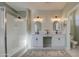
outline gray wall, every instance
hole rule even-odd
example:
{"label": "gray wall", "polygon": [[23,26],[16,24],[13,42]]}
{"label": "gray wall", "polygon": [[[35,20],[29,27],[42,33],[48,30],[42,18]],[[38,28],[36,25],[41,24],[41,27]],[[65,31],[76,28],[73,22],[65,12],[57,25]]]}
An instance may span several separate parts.
{"label": "gray wall", "polygon": [[79,7],[76,12],[75,16],[76,28],[76,39],[79,43]]}
{"label": "gray wall", "polygon": [[70,16],[70,24],[71,28],[70,26],[71,30],[70,32],[73,37],[74,37],[73,40],[78,41],[79,44],[79,8],[76,8],[74,11],[73,10],[69,16]]}
{"label": "gray wall", "polygon": [[71,27],[70,32],[72,37],[73,35],[73,40],[76,40],[76,24],[75,19],[76,21],[75,16],[75,12],[77,11],[72,11],[74,12],[70,14],[70,29]]}
{"label": "gray wall", "polygon": [[[74,22],[73,17],[74,19],[73,15],[71,15],[73,16],[69,15],[73,10],[73,8],[79,3],[77,2],[68,2],[66,6],[63,8],[62,15],[63,19],[64,17],[67,18],[68,18],[67,24],[68,22],[67,27],[67,36],[66,34],[67,38],[67,47],[70,48],[70,41],[71,35],[70,37],[71,30],[73,34],[74,32],[74,28],[76,28],[72,26],[76,26],[72,24],[71,26],[71,21],[73,23]],[[69,20],[72,18],[72,21]],[[70,29],[73,28],[72,30]]]}

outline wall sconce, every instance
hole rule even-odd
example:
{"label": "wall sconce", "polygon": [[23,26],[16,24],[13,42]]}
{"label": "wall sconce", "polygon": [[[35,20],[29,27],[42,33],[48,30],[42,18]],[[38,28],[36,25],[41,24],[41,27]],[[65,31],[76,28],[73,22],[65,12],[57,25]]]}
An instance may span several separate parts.
{"label": "wall sconce", "polygon": [[58,18],[56,15],[55,18],[51,18],[51,21],[54,22],[54,21],[65,22],[67,21],[67,18]]}
{"label": "wall sconce", "polygon": [[16,22],[20,21],[24,21],[25,20],[21,18],[23,17],[18,16],[15,20],[16,20]]}
{"label": "wall sconce", "polygon": [[55,18],[51,18],[51,20],[52,22],[57,21],[59,21],[60,23],[61,19],[62,18],[58,18],[56,15]]}
{"label": "wall sconce", "polygon": [[43,20],[43,18],[38,16],[36,17],[32,20],[36,22],[37,21],[42,22]]}

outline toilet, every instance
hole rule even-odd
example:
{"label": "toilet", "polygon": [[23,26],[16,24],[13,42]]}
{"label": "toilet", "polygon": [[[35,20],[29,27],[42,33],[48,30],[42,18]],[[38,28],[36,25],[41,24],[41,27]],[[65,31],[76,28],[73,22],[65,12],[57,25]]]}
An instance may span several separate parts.
{"label": "toilet", "polygon": [[73,40],[73,36],[71,36],[71,40],[72,48],[76,48],[78,43],[77,41]]}
{"label": "toilet", "polygon": [[72,48],[76,48],[78,43],[77,41],[71,40],[72,46]]}

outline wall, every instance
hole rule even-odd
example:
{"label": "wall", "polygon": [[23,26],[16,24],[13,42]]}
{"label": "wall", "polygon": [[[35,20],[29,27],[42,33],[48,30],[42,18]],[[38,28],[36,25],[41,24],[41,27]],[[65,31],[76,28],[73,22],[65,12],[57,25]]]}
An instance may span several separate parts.
{"label": "wall", "polygon": [[70,14],[69,16],[71,16],[71,24],[70,22],[71,27],[71,31],[70,31],[73,36],[74,36],[74,39],[76,42],[77,40],[79,45],[79,24],[78,25],[79,21],[79,3],[73,10]]}
{"label": "wall", "polygon": [[4,21],[4,13],[5,9],[4,11],[0,6],[0,57],[5,56],[5,34]]}
{"label": "wall", "polygon": [[23,20],[25,21],[17,21],[16,22],[17,18],[8,13],[6,14],[7,24],[7,44],[8,56],[11,56],[23,49],[25,49],[23,48],[27,49],[27,39],[26,26],[26,19]]}
{"label": "wall", "polygon": [[67,35],[66,33],[67,41],[67,49],[70,49],[70,41],[71,35],[70,37],[71,29],[71,15],[70,15],[74,9],[75,9],[77,4],[79,3],[77,2],[69,2],[71,3],[67,3],[67,4],[64,8],[62,13],[62,17],[65,18],[63,17],[68,18],[67,23]]}
{"label": "wall", "polygon": [[66,7],[65,5],[62,11],[62,15],[63,17],[67,17],[67,16],[70,11],[71,10],[79,3],[77,2],[68,2],[66,5]]}
{"label": "wall", "polygon": [[77,8],[75,15],[75,21],[76,25],[75,23],[76,27],[76,39],[78,42],[79,44],[79,8]]}
{"label": "wall", "polygon": [[27,30],[26,28],[27,34],[28,43],[27,41],[28,46],[28,49],[31,49],[31,10],[27,9],[26,12],[27,12],[26,15],[26,19],[27,25],[26,23]]}
{"label": "wall", "polygon": [[[23,22],[16,22],[15,20],[16,20],[16,17],[15,16],[17,16],[17,13],[16,10],[15,10],[6,4],[4,3],[0,3],[0,6],[5,6],[6,7],[6,12],[7,14],[6,13],[7,25],[6,26],[8,27],[6,29],[7,32],[6,33],[7,33],[7,52],[8,52],[8,56],[14,56],[14,54],[20,51],[21,52],[22,51],[23,52],[25,50],[27,51],[29,44],[28,41],[27,41],[30,36],[29,32],[27,31],[27,29],[29,26],[27,25],[27,20],[26,20],[27,18],[25,16],[27,16],[25,15],[26,13],[23,14],[24,17],[25,17]],[[5,17],[3,17],[3,11],[0,9],[0,56],[5,56],[5,37],[4,36],[5,36],[5,28],[4,28],[4,23],[3,23],[4,19],[3,18],[5,18]],[[27,11],[26,12],[27,12]],[[24,16],[25,15],[25,16]],[[29,16],[28,16],[29,17]],[[28,26],[28,27],[27,26]],[[20,54],[20,53],[19,54]]]}
{"label": "wall", "polygon": [[77,11],[72,11],[74,12],[70,14],[70,32],[72,37],[73,35],[73,40],[76,40],[76,28],[75,17],[75,12]]}
{"label": "wall", "polygon": [[61,12],[63,11],[59,10],[60,11],[56,10],[52,11],[53,10],[31,10],[32,12],[32,16],[46,16],[55,17],[56,15],[60,17],[61,17],[62,13]]}

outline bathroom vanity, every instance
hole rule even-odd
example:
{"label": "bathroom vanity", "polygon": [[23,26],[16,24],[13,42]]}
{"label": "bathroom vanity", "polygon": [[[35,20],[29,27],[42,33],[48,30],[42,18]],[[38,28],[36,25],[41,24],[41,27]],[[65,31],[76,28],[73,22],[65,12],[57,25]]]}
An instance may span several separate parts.
{"label": "bathroom vanity", "polygon": [[[42,21],[37,21],[32,20],[32,41],[31,39],[32,44],[32,48],[37,49],[65,49],[66,47],[66,23],[58,20],[55,20],[53,17],[52,19],[49,17],[44,17],[46,18],[42,18],[41,17]],[[39,18],[39,17],[37,19],[41,20]],[[60,20],[61,20],[61,19],[60,18]],[[53,21],[52,22],[52,20],[53,20]]]}

